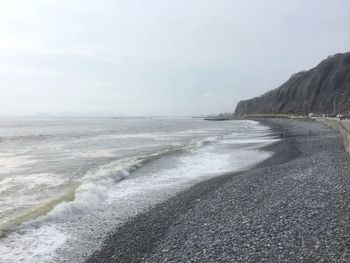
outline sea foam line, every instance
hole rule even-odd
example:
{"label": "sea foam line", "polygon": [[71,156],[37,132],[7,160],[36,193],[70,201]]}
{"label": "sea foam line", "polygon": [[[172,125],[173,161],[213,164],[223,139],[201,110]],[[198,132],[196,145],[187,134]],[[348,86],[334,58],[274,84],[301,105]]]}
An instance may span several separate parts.
{"label": "sea foam line", "polygon": [[223,136],[212,136],[197,140],[192,140],[187,144],[178,144],[153,152],[149,152],[143,153],[137,156],[126,157],[98,167],[87,172],[83,178],[76,180],[70,182],[63,195],[52,199],[45,203],[40,205],[0,226],[0,233],[6,233],[15,229],[24,222],[30,223],[33,219],[35,224],[42,222],[62,222],[73,216],[87,213],[92,210],[98,208],[101,203],[108,197],[108,191],[116,183],[130,176],[132,172],[150,161],[161,158],[165,156],[183,152],[184,151],[202,147],[209,144],[223,139]]}
{"label": "sea foam line", "polygon": [[213,136],[198,140],[192,140],[189,144],[185,145],[168,147],[164,149],[149,153],[144,153],[138,156],[128,157],[114,161],[106,165],[101,166],[89,171],[83,178],[78,181],[79,185],[76,189],[74,195],[74,199],[69,202],[65,201],[56,205],[53,210],[48,213],[39,220],[46,221],[54,221],[59,222],[66,219],[71,216],[87,213],[92,210],[98,208],[99,206],[108,196],[109,189],[116,183],[130,176],[132,172],[148,162],[165,156],[182,152],[188,150],[201,147],[217,141],[223,138],[219,136]]}

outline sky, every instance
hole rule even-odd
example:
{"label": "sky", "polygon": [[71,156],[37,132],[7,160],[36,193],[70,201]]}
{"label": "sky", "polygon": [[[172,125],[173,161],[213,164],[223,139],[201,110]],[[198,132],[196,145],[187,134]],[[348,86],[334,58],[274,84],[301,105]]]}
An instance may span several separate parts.
{"label": "sky", "polygon": [[350,0],[344,0],[194,0],[0,0],[0,115],[32,115],[43,114],[66,115],[201,115],[233,111],[238,101],[257,96],[280,85],[294,73],[314,67],[329,55],[350,51]]}

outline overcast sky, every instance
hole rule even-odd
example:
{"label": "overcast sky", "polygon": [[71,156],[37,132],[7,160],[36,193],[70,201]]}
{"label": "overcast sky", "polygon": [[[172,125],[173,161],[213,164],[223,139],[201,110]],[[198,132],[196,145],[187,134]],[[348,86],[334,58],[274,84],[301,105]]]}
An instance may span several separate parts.
{"label": "overcast sky", "polygon": [[0,115],[31,115],[39,112],[48,113],[97,114],[112,113],[126,115],[192,115],[232,111],[239,100],[250,98],[277,87],[289,78],[295,72],[313,67],[330,54],[350,51],[350,0],[344,0],[263,0],[109,0],[22,0],[0,0]]}

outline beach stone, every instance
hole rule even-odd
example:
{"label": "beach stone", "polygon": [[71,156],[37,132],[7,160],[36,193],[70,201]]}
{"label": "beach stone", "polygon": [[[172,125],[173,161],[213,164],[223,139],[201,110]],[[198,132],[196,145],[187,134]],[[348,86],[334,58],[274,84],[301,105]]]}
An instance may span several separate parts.
{"label": "beach stone", "polygon": [[[344,151],[343,143],[339,133],[319,123],[299,120],[264,120],[263,123],[271,127],[271,132],[278,137],[281,132],[287,135],[279,142],[262,149],[275,152],[272,157],[247,171],[221,176],[201,183],[181,193],[175,197],[132,219],[126,224],[115,230],[104,242],[104,246],[90,257],[86,262],[347,262],[350,258],[350,158]],[[308,136],[307,130],[312,130],[312,136]]]}

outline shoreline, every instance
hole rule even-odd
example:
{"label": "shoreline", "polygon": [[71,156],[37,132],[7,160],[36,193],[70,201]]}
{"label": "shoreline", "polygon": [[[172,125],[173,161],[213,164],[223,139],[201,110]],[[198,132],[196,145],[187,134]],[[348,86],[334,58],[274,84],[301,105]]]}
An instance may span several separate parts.
{"label": "shoreline", "polygon": [[[196,204],[197,200],[206,195],[214,191],[237,174],[240,174],[246,171],[225,174],[199,183],[179,193],[175,196],[159,204],[149,208],[147,211],[138,215],[116,229],[116,231],[110,234],[103,243],[102,249],[95,251],[85,262],[107,262],[118,259],[121,262],[138,262],[143,261],[144,255],[151,251],[161,237],[165,235],[168,228],[175,223],[178,218]],[[276,162],[283,162],[299,154],[297,151],[292,151],[290,156],[282,155],[278,155],[278,152],[281,151],[281,144],[287,143],[289,148],[294,146],[291,142],[282,140],[261,148],[261,150],[274,152],[271,157],[256,165],[249,170],[264,166],[271,165]],[[272,123],[267,120],[255,120],[266,126],[271,128],[271,135],[279,136],[280,132],[283,127],[277,123]],[[138,243],[134,243],[134,237],[142,237],[137,239]]]}
{"label": "shoreline", "polygon": [[[350,255],[343,243],[350,230],[344,223],[348,223],[350,212],[343,212],[350,199],[350,179],[343,176],[350,173],[349,159],[343,150],[340,135],[319,123],[297,120],[257,120],[263,124],[269,126],[277,136],[282,131],[285,135],[282,140],[262,149],[275,152],[271,157],[249,170],[221,176],[200,183],[164,202],[133,218],[112,233],[104,240],[102,248],[91,255],[86,262],[181,262],[190,260],[196,262],[219,261],[253,262],[260,261],[272,262],[285,261],[295,262],[312,261],[332,261],[342,259],[349,259]],[[308,135],[309,128],[313,130],[312,136]]]}

